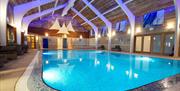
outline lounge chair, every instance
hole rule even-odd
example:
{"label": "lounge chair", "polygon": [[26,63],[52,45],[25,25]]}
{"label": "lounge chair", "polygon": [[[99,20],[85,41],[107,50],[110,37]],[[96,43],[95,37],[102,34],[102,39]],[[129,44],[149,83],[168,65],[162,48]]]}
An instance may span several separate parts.
{"label": "lounge chair", "polygon": [[103,50],[105,50],[105,46],[104,45],[100,45],[102,46],[98,47],[98,49]]}
{"label": "lounge chair", "polygon": [[113,49],[112,47],[112,51],[121,51],[121,47],[118,45],[116,45]]}
{"label": "lounge chair", "polygon": [[0,68],[3,67],[4,63],[8,61],[7,60],[4,54],[0,54]]}
{"label": "lounge chair", "polygon": [[0,49],[0,54],[4,56],[6,59],[10,60],[17,59],[17,57],[16,46],[1,46]]}
{"label": "lounge chair", "polygon": [[28,51],[28,45],[24,45],[23,47],[24,53],[27,53]]}
{"label": "lounge chair", "polygon": [[16,47],[17,55],[23,55],[24,53],[23,46],[21,45],[17,45]]}

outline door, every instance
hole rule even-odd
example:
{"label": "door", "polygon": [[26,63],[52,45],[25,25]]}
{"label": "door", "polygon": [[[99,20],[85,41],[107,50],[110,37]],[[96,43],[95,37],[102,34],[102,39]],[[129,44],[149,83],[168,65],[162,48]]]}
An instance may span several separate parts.
{"label": "door", "polygon": [[48,38],[43,38],[43,48],[48,48]]}
{"label": "door", "polygon": [[65,38],[63,38],[63,48],[67,48],[67,39]]}
{"label": "door", "polygon": [[173,56],[174,50],[174,34],[167,34],[165,37],[165,45],[164,54],[168,55]]}
{"label": "door", "polygon": [[144,36],[143,40],[144,38],[143,43],[143,52],[150,52],[151,50],[151,36]]}
{"label": "door", "polygon": [[142,38],[143,37],[140,36],[136,37],[136,38],[135,51],[137,52],[141,52],[142,48]]}
{"label": "door", "polygon": [[27,43],[29,48],[31,49],[35,49],[36,47],[36,45],[35,36],[28,36],[27,39]]}
{"label": "door", "polygon": [[162,39],[161,35],[154,35],[152,39],[152,52],[155,53],[159,53],[160,55],[162,47],[162,41],[161,43]]}

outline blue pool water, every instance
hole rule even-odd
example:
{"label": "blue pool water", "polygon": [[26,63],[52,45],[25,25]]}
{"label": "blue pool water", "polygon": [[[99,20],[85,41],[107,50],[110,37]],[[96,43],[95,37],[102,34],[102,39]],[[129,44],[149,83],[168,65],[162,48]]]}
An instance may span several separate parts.
{"label": "blue pool water", "polygon": [[158,58],[143,56],[125,54],[101,51],[89,50],[73,50],[65,51],[59,50],[57,51],[44,51],[42,55],[43,70],[43,74],[42,76],[45,83],[49,86],[55,89],[63,91],[122,91],[132,89],[152,82],[166,78],[173,75],[180,74],[180,60],[174,60]]}

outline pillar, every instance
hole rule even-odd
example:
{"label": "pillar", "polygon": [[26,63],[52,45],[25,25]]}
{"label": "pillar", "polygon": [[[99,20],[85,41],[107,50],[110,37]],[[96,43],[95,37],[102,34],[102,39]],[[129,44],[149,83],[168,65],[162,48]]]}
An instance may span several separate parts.
{"label": "pillar", "polygon": [[6,42],[7,38],[6,40],[6,35],[7,21],[6,22],[7,14],[7,9],[8,1],[10,0],[0,0],[0,45],[2,46],[6,46],[7,45]]}
{"label": "pillar", "polygon": [[111,51],[111,44],[112,32],[112,25],[110,24],[111,25],[107,25],[108,29],[108,51]]}
{"label": "pillar", "polygon": [[176,25],[175,38],[174,52],[174,57],[178,57],[180,54],[179,52],[180,48],[180,0],[174,0],[176,11]]}

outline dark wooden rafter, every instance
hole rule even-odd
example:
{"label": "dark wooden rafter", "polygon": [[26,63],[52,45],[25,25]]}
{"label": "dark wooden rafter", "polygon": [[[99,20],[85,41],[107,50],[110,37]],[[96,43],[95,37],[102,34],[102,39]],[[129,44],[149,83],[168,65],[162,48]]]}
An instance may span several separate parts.
{"label": "dark wooden rafter", "polygon": [[41,6],[40,5],[41,11],[43,11],[54,7],[55,3],[55,1]]}
{"label": "dark wooden rafter", "polygon": [[86,17],[86,18],[90,20],[91,19],[97,16],[89,7],[86,7],[81,13],[82,15]]}
{"label": "dark wooden rafter", "polygon": [[170,6],[174,5],[173,0],[133,0],[132,2],[127,4],[127,5],[132,12],[137,16],[140,16],[146,13],[157,10],[165,8],[169,6]]}
{"label": "dark wooden rafter", "polygon": [[99,26],[104,26],[105,24],[100,18],[97,18],[91,22],[94,23],[96,26],[101,27]]}
{"label": "dark wooden rafter", "polygon": [[15,6],[18,5],[26,3],[33,1],[36,1],[34,0],[9,0],[10,3]]}
{"label": "dark wooden rafter", "polygon": [[82,25],[86,30],[92,30],[92,28],[89,24],[86,24]]}
{"label": "dark wooden rafter", "polygon": [[85,7],[85,3],[81,0],[77,0],[75,3],[74,8],[79,11],[84,7]]}
{"label": "dark wooden rafter", "polygon": [[25,17],[39,12],[38,7],[37,7],[35,8],[34,8],[27,12],[24,16]]}
{"label": "dark wooden rafter", "polygon": [[61,5],[66,3],[68,0],[58,0],[58,1],[57,5]]}
{"label": "dark wooden rafter", "polygon": [[123,19],[127,19],[127,17],[123,10],[119,7],[120,8],[118,8],[111,12],[104,15],[107,19],[113,23],[115,23]]}
{"label": "dark wooden rafter", "polygon": [[92,2],[92,4],[99,12],[103,13],[108,10],[114,7],[118,6],[118,5],[115,0],[94,0],[94,2]]}

